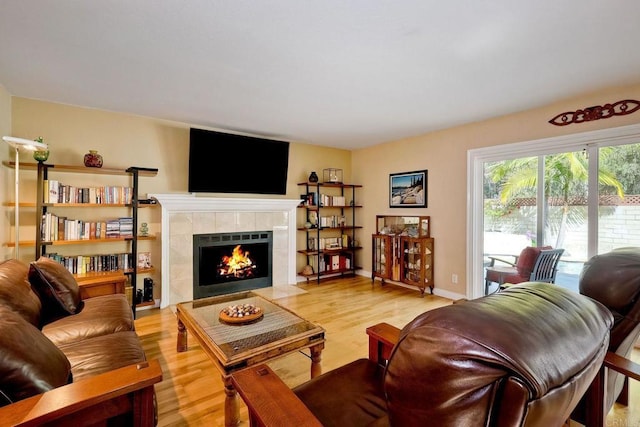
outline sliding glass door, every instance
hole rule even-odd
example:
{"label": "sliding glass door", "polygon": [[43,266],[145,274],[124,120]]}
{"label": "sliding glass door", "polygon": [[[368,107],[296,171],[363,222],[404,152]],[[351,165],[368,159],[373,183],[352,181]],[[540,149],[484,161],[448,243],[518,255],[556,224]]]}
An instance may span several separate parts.
{"label": "sliding glass door", "polygon": [[515,262],[520,251],[526,246],[561,248],[565,250],[559,267],[556,283],[572,288],[577,290],[577,275],[576,266],[581,266],[587,258],[587,193],[589,168],[587,151],[583,150],[530,157],[526,157],[485,163],[485,187],[488,191],[485,195],[484,206],[484,257],[496,257],[495,251],[501,252],[497,256],[507,256]]}
{"label": "sliding glass door", "polygon": [[598,202],[597,253],[604,253],[619,247],[630,246],[640,246],[640,143],[629,144],[605,147],[599,149],[599,159],[603,172],[598,186],[600,196]]}
{"label": "sliding glass door", "polygon": [[[484,187],[483,203],[484,207],[483,259],[484,265],[495,265],[499,266],[515,264],[518,256],[525,246],[537,246],[537,226],[538,212],[537,208],[538,192],[537,182],[538,168],[538,157],[523,157],[509,160],[490,161],[483,163]],[[493,293],[498,287],[494,282],[488,290]]]}
{"label": "sliding glass door", "polygon": [[567,137],[473,150],[469,152],[469,177],[470,203],[468,207],[469,231],[469,284],[467,296],[477,297],[484,294],[484,272],[490,260],[497,257],[514,263],[524,246],[548,246],[565,249],[558,270],[556,284],[577,291],[579,274],[585,261],[595,254],[607,252],[617,247],[640,246],[640,143],[640,125],[626,128],[594,132]]}

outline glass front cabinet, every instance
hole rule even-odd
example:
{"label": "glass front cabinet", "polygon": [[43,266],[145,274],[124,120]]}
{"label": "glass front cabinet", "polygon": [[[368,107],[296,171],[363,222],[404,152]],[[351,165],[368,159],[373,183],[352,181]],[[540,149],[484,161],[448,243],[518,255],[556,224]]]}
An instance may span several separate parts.
{"label": "glass front cabinet", "polygon": [[433,294],[433,238],[419,238],[401,237],[401,249],[402,253],[401,274],[402,282],[419,287],[422,295],[427,287],[428,287]]}
{"label": "glass front cabinet", "polygon": [[379,278],[384,286],[386,280],[404,283],[419,288],[422,297],[427,287],[433,295],[434,285],[433,281],[434,247],[434,239],[430,237],[430,216],[401,216],[379,215],[376,218],[376,232],[372,237],[372,280]]}

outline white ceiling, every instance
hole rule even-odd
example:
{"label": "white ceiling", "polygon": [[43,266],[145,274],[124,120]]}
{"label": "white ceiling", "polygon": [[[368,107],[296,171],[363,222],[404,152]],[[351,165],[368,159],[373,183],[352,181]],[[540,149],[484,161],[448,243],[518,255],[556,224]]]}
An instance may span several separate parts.
{"label": "white ceiling", "polygon": [[18,0],[0,0],[0,82],[11,95],[173,120],[192,125],[343,148],[358,148],[544,105],[568,97],[614,85],[640,83],[640,0],[439,0]]}

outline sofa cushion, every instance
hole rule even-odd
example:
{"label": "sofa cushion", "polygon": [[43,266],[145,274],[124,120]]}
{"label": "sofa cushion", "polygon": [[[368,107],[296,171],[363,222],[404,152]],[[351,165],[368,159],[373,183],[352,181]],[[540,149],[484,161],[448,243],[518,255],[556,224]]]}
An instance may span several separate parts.
{"label": "sofa cushion", "polygon": [[71,364],[64,354],[33,325],[25,320],[22,316],[4,306],[0,306],[0,335],[2,344],[0,348],[0,406],[26,398],[64,385],[70,382],[71,376]]}
{"label": "sofa cushion", "polygon": [[53,343],[59,346],[67,343],[80,341],[85,339],[117,332],[134,330],[133,314],[124,294],[113,294],[90,298],[84,300],[84,308],[80,313],[64,317],[44,325],[42,331]]}
{"label": "sofa cushion", "polygon": [[67,357],[71,365],[74,381],[78,381],[85,377],[90,377],[122,367],[144,361],[145,355],[140,341],[135,331],[126,331],[86,339],[79,342],[74,342],[62,345],[59,348]]}
{"label": "sofa cushion", "polygon": [[41,257],[36,261],[31,263],[29,271],[29,281],[32,287],[39,297],[43,307],[43,323],[47,323],[51,321],[71,314],[75,314],[81,311],[83,306],[78,285],[75,279],[69,271],[57,262],[46,257]]}
{"label": "sofa cushion", "polygon": [[29,269],[28,265],[15,259],[11,259],[0,263],[0,303],[18,313],[27,321],[35,326],[40,326],[40,315],[42,307],[41,303],[37,295],[33,292],[27,279]]}

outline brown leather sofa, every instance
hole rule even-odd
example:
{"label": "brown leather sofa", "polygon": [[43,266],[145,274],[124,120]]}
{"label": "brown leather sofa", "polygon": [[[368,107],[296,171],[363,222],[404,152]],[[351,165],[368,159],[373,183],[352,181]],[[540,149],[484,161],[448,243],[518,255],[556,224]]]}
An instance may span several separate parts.
{"label": "brown leather sofa", "polygon": [[317,377],[291,390],[264,364],[232,374],[232,382],[248,406],[252,425],[275,426],[281,425],[368,426],[559,426],[564,424],[601,367],[607,349],[612,316],[604,306],[584,296],[548,283],[525,283],[495,294],[429,311],[417,317],[400,331],[387,324],[377,325],[367,330],[370,337],[369,358],[358,360]]}
{"label": "brown leather sofa", "polygon": [[28,265],[16,260],[7,260],[0,264],[0,425],[37,425],[53,421],[65,425],[80,416],[87,425],[109,419],[116,425],[153,425],[156,420],[153,384],[161,381],[162,375],[158,361],[147,361],[139,339],[135,331],[132,312],[123,294],[108,295],[81,300],[78,286],[72,275],[59,264],[45,257]]}

